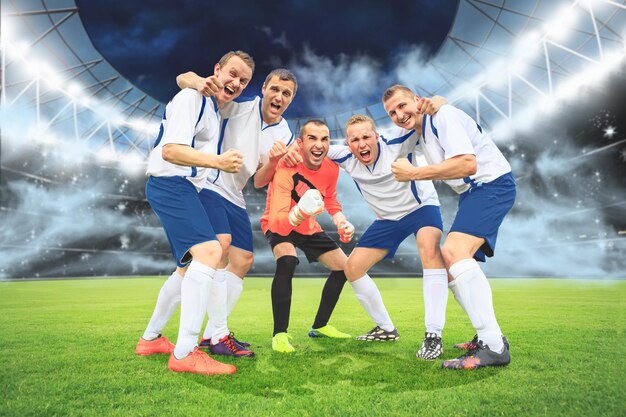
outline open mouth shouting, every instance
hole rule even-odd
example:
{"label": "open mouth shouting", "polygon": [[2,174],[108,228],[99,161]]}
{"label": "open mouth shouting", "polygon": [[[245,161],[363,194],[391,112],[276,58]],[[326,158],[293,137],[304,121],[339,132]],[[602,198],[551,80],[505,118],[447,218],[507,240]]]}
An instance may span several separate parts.
{"label": "open mouth shouting", "polygon": [[321,150],[312,149],[310,153],[311,153],[312,159],[317,162],[322,161],[325,155],[325,153],[323,149]]}
{"label": "open mouth shouting", "polygon": [[228,97],[232,97],[236,94],[236,90],[231,86],[230,85],[226,85],[223,90],[224,90],[225,95]]}
{"label": "open mouth shouting", "polygon": [[360,152],[359,150],[359,155],[362,162],[367,163],[371,160],[371,151],[369,150],[361,150]]}
{"label": "open mouth shouting", "polygon": [[279,103],[270,103],[270,109],[276,113],[280,112],[280,111],[282,107]]}

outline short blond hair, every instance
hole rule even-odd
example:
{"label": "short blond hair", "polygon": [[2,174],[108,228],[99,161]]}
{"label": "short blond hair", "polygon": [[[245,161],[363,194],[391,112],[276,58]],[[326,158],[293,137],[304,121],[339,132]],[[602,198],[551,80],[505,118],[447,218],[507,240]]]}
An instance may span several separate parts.
{"label": "short blond hair", "polygon": [[407,87],[403,85],[397,84],[394,85],[386,89],[382,97],[382,102],[384,103],[387,101],[399,91],[403,92],[404,93],[414,98],[415,94],[412,90]]}
{"label": "short blond hair", "polygon": [[218,63],[220,67],[224,67],[228,61],[231,57],[236,56],[243,60],[246,65],[251,69],[252,73],[254,73],[255,67],[255,63],[252,57],[247,53],[238,49],[237,51],[230,51],[221,57]]}
{"label": "short blond hair", "polygon": [[366,115],[358,114],[351,116],[345,124],[345,131],[347,132],[348,127],[355,124],[360,123],[369,123],[371,126],[374,132],[376,132],[376,127],[375,123],[373,119]]}

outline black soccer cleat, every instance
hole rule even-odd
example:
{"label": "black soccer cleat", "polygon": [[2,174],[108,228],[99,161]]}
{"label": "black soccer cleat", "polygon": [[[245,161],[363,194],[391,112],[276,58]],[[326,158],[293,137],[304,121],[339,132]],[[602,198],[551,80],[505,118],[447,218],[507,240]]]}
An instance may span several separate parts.
{"label": "black soccer cleat", "polygon": [[[464,343],[456,344],[452,347],[459,349],[466,350],[471,350],[476,348],[478,343],[478,336],[474,335],[473,339],[469,341]],[[504,335],[502,335],[502,339],[503,343],[507,350],[509,350],[509,343],[507,339]]]}
{"label": "black soccer cleat", "polygon": [[397,341],[400,337],[396,328],[391,331],[387,331],[377,326],[367,333],[357,337],[356,340],[365,341]]}
{"label": "black soccer cleat", "polygon": [[416,358],[427,360],[434,360],[440,358],[443,354],[443,349],[442,338],[434,333],[430,333],[426,332],[424,339],[420,348],[416,354]]}
{"label": "black soccer cleat", "polygon": [[510,362],[510,355],[508,349],[503,349],[502,353],[495,352],[489,349],[488,345],[483,345],[482,341],[478,341],[476,347],[458,358],[444,361],[442,363],[443,368],[456,370],[463,369],[475,369],[484,367],[507,366]]}

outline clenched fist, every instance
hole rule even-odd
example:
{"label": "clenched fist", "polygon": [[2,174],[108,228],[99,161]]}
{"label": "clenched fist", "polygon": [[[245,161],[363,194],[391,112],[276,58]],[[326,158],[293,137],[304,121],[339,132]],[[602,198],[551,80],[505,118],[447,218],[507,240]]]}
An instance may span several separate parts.
{"label": "clenched fist", "polygon": [[407,158],[401,158],[396,160],[396,161],[392,163],[391,168],[393,174],[396,181],[402,182],[411,181],[413,177],[411,176],[412,172],[415,167],[409,162]]}
{"label": "clenched fist", "polygon": [[275,142],[274,142],[269,152],[269,158],[270,162],[272,162],[276,161],[281,158],[288,152],[288,149],[283,141],[277,141]]}
{"label": "clenched fist", "polygon": [[218,169],[227,172],[231,173],[235,173],[239,172],[242,166],[243,162],[243,157],[240,151],[232,149],[230,149],[223,153],[218,156]]}
{"label": "clenched fist", "polygon": [[195,89],[203,95],[207,97],[214,96],[218,94],[223,88],[223,85],[215,75],[208,76],[210,77],[200,79],[195,87]]}

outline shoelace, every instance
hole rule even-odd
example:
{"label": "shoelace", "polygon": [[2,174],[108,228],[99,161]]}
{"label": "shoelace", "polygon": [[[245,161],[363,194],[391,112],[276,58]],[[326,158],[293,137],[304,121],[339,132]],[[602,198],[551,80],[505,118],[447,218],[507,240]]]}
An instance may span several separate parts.
{"label": "shoelace", "polygon": [[230,338],[231,339],[236,343],[240,345],[241,345],[241,344],[238,339],[235,338],[234,332],[230,332],[229,336]]}
{"label": "shoelace", "polygon": [[470,342],[467,343],[467,344],[470,350],[471,349],[475,348],[478,344],[478,337],[479,336],[475,335]]}
{"label": "shoelace", "polygon": [[426,338],[426,346],[427,350],[436,350],[438,346],[437,338],[433,337],[429,338]]}
{"label": "shoelace", "polygon": [[373,334],[382,333],[383,329],[378,326],[374,327],[368,334]]}
{"label": "shoelace", "polygon": [[235,343],[232,337],[230,335],[225,342],[226,345],[228,349],[232,352],[236,352],[239,350],[235,344]]}
{"label": "shoelace", "polygon": [[464,359],[475,355],[478,351],[483,349],[483,345],[481,341],[478,341],[474,347],[473,347],[460,357],[457,359]]}

